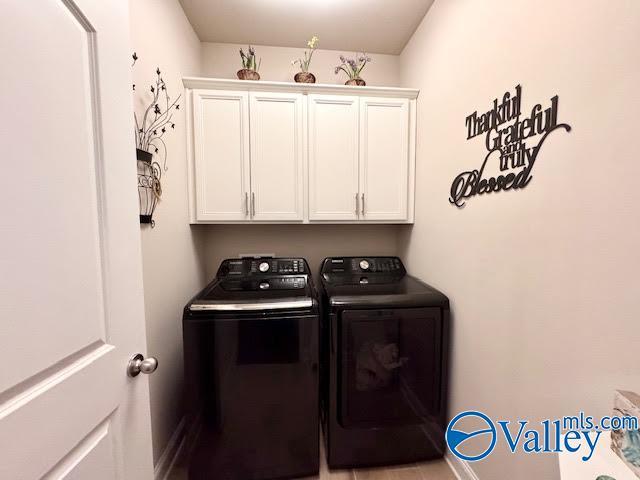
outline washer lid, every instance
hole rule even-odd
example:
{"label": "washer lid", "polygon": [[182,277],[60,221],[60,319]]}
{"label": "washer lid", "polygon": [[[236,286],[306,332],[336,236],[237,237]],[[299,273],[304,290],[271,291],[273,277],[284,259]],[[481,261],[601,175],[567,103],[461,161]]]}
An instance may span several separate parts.
{"label": "washer lid", "polygon": [[306,280],[295,277],[281,278],[265,278],[258,281],[242,281],[243,285],[232,283],[226,280],[218,280],[213,283],[192,301],[188,308],[192,311],[244,311],[277,310],[308,308],[313,307],[313,296],[311,287]]}
{"label": "washer lid", "polygon": [[[309,309],[317,305],[314,284],[308,274],[308,266],[303,259],[279,258],[269,259],[228,259],[221,262],[216,279],[194,298],[186,307],[191,311],[240,312]],[[261,263],[268,263],[269,269],[261,268]]]}

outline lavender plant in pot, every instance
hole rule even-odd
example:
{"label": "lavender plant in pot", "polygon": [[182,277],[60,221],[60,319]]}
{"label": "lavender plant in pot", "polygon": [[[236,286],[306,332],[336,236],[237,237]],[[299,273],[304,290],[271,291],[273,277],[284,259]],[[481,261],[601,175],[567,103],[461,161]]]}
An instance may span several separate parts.
{"label": "lavender plant in pot", "polygon": [[314,51],[317,47],[318,37],[314,35],[307,43],[308,49],[304,51],[304,58],[299,58],[292,61],[292,65],[299,65],[301,71],[297,73],[294,77],[295,82],[300,83],[315,83],[316,81],[314,74],[308,71]]}
{"label": "lavender plant in pot", "polygon": [[334,73],[337,75],[341,70],[349,77],[345,84],[346,85],[365,86],[366,82],[359,76],[366,65],[373,60],[364,52],[354,58],[347,58],[342,55],[340,57],[341,64],[335,67]]}
{"label": "lavender plant in pot", "polygon": [[237,72],[238,78],[242,80],[260,80],[260,76],[258,72],[261,63],[261,59],[256,62],[255,50],[252,46],[248,46],[248,53],[245,53],[242,47],[239,52],[241,57],[243,68]]}

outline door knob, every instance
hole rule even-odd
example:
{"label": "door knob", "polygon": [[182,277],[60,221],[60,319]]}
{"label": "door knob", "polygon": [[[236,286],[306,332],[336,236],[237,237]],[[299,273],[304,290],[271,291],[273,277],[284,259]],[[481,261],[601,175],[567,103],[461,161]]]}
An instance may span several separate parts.
{"label": "door knob", "polygon": [[145,359],[142,354],[138,353],[133,356],[128,362],[127,371],[128,376],[132,377],[136,377],[139,373],[150,374],[156,370],[158,366],[158,360],[154,357],[149,357]]}

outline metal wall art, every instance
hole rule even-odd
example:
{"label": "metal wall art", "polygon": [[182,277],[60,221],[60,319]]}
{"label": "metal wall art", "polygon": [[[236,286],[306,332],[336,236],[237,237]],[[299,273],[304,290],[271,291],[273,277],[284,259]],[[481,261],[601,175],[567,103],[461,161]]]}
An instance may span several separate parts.
{"label": "metal wall art", "polygon": [[[494,99],[492,108],[484,113],[474,112],[466,117],[467,140],[480,136],[484,137],[484,145],[487,151],[480,168],[460,173],[452,182],[449,201],[457,207],[463,207],[468,199],[474,196],[494,192],[521,189],[527,186],[532,178],[532,171],[540,150],[548,136],[555,130],[562,129],[569,133],[571,127],[565,123],[558,123],[558,96],[551,97],[549,106],[543,110],[542,104],[536,104],[531,110],[529,115],[523,118],[521,113],[522,97],[522,87],[517,85],[514,92],[505,92],[501,101]],[[491,168],[495,171],[499,168],[499,173],[493,176],[487,173]]]}
{"label": "metal wall art", "polygon": [[138,192],[139,198],[140,224],[149,224],[154,228],[155,222],[153,219],[153,214],[156,206],[162,194],[161,180],[162,170],[159,163],[153,160],[153,155],[149,152],[136,148],[137,160]]}
{"label": "metal wall art", "polygon": [[[163,137],[170,129],[175,129],[175,124],[172,120],[174,111],[179,110],[180,94],[173,100],[169,95],[159,67],[157,68],[155,84],[150,85],[151,99],[143,101],[146,107],[141,118],[134,111],[136,149],[138,170],[138,186],[140,217],[140,223],[154,225],[153,214],[162,194],[161,178],[162,172],[167,170],[167,147]],[[154,154],[162,157],[162,168],[159,161],[153,161]],[[134,65],[138,58],[135,51],[132,56]],[[133,90],[137,88],[134,83]]]}

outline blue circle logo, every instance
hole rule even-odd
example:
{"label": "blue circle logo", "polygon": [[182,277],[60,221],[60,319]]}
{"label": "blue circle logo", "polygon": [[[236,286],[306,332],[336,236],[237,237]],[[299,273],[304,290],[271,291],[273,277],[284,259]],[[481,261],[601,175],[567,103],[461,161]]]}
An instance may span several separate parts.
{"label": "blue circle logo", "polygon": [[[460,459],[471,462],[480,460],[486,457],[494,450],[497,438],[497,434],[495,426],[490,418],[486,415],[480,412],[474,411],[467,411],[459,414],[452,419],[447,428],[446,433],[446,441],[450,451]],[[480,453],[466,454],[461,451],[465,449],[465,444],[469,439],[479,437],[483,439],[480,443]],[[481,425],[469,432],[454,428],[465,419],[472,419],[468,422]],[[484,448],[485,442],[487,446]]]}

